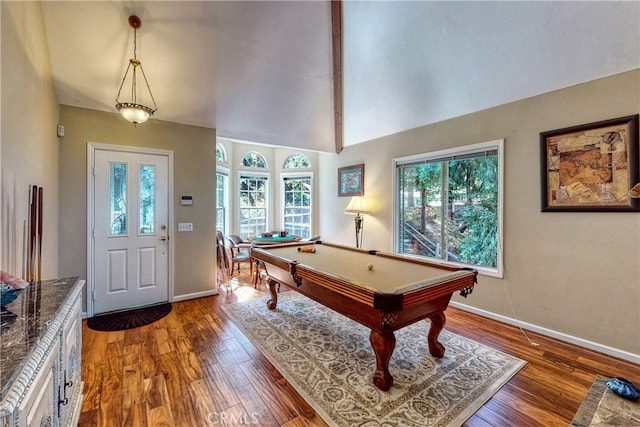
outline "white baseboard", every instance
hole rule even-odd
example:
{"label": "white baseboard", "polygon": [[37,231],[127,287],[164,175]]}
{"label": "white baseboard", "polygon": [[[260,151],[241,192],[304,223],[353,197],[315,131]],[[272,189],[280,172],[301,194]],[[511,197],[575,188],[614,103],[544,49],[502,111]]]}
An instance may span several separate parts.
{"label": "white baseboard", "polygon": [[199,298],[208,296],[217,295],[219,293],[217,289],[212,289],[214,290],[211,290],[199,292],[187,294],[182,295],[174,296],[171,302],[176,302]]}
{"label": "white baseboard", "polygon": [[634,363],[640,364],[640,355],[632,353],[580,338],[531,324],[515,319],[473,307],[453,301],[449,304],[456,308],[498,321],[519,327],[523,329],[579,346]]}

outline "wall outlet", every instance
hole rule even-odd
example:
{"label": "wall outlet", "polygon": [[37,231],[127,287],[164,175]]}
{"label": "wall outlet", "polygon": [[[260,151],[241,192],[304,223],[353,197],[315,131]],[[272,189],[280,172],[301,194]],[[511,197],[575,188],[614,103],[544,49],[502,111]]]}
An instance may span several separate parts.
{"label": "wall outlet", "polygon": [[190,232],[193,231],[193,223],[179,223],[178,226],[178,231],[186,231]]}

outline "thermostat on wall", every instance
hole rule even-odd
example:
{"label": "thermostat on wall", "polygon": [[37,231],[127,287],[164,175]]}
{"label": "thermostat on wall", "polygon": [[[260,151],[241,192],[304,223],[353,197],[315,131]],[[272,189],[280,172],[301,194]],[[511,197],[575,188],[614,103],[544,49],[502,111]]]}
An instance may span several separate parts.
{"label": "thermostat on wall", "polygon": [[181,196],[181,205],[193,205],[192,196],[188,195],[190,196]]}

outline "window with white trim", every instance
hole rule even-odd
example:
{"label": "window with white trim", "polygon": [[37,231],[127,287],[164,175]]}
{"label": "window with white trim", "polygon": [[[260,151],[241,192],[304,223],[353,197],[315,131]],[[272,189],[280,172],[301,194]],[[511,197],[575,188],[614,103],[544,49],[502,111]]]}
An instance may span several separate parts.
{"label": "window with white trim", "polygon": [[283,174],[282,182],[283,206],[283,213],[284,229],[290,234],[306,238],[311,237],[312,215],[312,173],[300,173],[298,174]]}
{"label": "window with white trim", "polygon": [[227,163],[227,159],[226,150],[225,150],[223,145],[219,143],[216,143],[216,162],[219,163]]}
{"label": "window with white trim", "polygon": [[266,160],[264,158],[260,153],[254,152],[248,152],[243,156],[241,164],[245,167],[266,168],[267,166]]}
{"label": "window with white trim", "polygon": [[263,174],[246,172],[242,172],[239,177],[239,195],[240,233],[242,238],[247,238],[258,235],[268,230],[268,198],[269,178],[268,174]]}
{"label": "window with white trim", "polygon": [[216,230],[221,232],[226,235],[228,232],[227,228],[228,209],[227,211],[228,201],[228,172],[217,167],[216,174]]}
{"label": "window with white trim", "polygon": [[503,139],[458,148],[402,158],[394,160],[396,189],[395,193],[396,217],[395,247],[397,253],[426,257],[441,263],[473,267],[486,274],[502,277],[502,247]]}

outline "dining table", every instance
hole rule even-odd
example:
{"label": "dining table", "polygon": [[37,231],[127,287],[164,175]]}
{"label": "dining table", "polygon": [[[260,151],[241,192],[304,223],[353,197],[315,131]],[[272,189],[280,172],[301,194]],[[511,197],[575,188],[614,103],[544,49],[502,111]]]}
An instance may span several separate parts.
{"label": "dining table", "polygon": [[300,236],[292,235],[288,234],[283,236],[279,234],[274,234],[270,236],[266,235],[260,235],[252,237],[250,240],[253,246],[278,244],[291,243],[299,241],[302,239]]}
{"label": "dining table", "polygon": [[[256,247],[289,243],[293,243],[302,240],[302,237],[294,235],[286,234],[284,236],[278,233],[264,233],[264,234],[251,237],[248,239],[252,247]],[[260,279],[260,268],[263,266],[261,262],[252,257],[254,264],[253,270],[254,272],[253,280],[254,288],[257,287],[258,280]]]}

